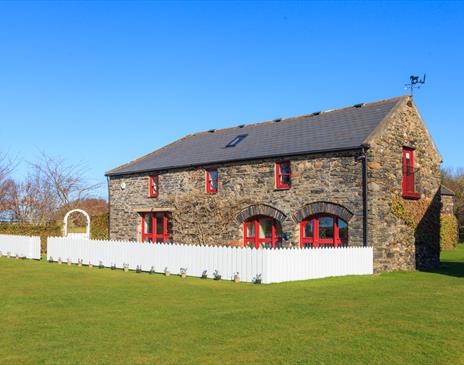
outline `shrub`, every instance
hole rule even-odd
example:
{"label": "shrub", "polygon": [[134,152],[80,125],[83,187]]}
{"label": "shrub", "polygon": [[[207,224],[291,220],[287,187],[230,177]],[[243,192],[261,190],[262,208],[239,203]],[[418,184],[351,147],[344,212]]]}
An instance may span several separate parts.
{"label": "shrub", "polygon": [[458,222],[457,218],[453,215],[442,215],[440,220],[441,222],[440,231],[440,245],[442,250],[447,250],[456,248],[459,239]]}
{"label": "shrub", "polygon": [[106,240],[108,240],[109,215],[107,214],[102,214],[100,215],[96,215],[91,217],[91,232],[90,230],[91,239]]}
{"label": "shrub", "polygon": [[62,231],[61,226],[55,224],[37,225],[25,223],[0,223],[0,234],[22,235],[27,236],[40,236],[41,242],[41,253],[44,254],[46,253],[46,249],[47,237],[52,236],[62,236]]}

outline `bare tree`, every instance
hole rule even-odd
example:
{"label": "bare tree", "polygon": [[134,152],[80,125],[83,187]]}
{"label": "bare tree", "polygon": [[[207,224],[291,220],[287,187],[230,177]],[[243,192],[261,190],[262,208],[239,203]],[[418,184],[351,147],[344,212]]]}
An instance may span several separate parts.
{"label": "bare tree", "polygon": [[90,184],[85,178],[85,167],[82,165],[72,165],[67,163],[64,159],[58,158],[54,158],[42,153],[38,162],[30,163],[31,170],[23,182],[17,184],[13,194],[14,198],[14,209],[18,220],[34,223],[47,223],[56,219],[57,212],[64,206],[71,206],[91,197],[94,192],[99,188],[101,184]]}
{"label": "bare tree", "polygon": [[12,208],[12,203],[14,191],[16,187],[15,181],[11,178],[11,174],[15,167],[15,163],[9,158],[7,154],[0,152],[0,210],[8,210]]}

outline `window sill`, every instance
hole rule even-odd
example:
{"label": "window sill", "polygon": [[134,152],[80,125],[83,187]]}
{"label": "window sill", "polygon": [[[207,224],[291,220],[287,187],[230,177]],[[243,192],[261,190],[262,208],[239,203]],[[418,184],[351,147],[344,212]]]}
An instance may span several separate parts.
{"label": "window sill", "polygon": [[421,195],[420,193],[416,192],[407,192],[402,194],[402,197],[406,199],[416,200],[420,199]]}
{"label": "window sill", "polygon": [[290,185],[289,187],[276,187],[275,186],[274,191],[282,191],[289,190],[291,189]]}

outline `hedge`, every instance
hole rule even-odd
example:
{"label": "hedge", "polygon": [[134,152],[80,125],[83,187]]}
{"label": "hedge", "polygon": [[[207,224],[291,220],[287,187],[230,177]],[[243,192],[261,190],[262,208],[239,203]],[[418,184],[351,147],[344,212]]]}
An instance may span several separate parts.
{"label": "hedge", "polygon": [[440,245],[442,250],[448,250],[456,248],[459,238],[458,222],[457,218],[453,215],[442,215],[440,221],[441,219],[440,234]]}
{"label": "hedge", "polygon": [[91,217],[91,229],[90,231],[91,239],[106,240],[108,240],[108,230],[109,220],[109,216],[106,212],[106,214],[96,215]]}
{"label": "hedge", "polygon": [[27,236],[40,236],[41,242],[41,253],[45,255],[46,251],[47,237],[52,236],[62,236],[62,231],[61,226],[56,224],[38,225],[31,224],[25,223],[0,223],[0,234],[22,235]]}

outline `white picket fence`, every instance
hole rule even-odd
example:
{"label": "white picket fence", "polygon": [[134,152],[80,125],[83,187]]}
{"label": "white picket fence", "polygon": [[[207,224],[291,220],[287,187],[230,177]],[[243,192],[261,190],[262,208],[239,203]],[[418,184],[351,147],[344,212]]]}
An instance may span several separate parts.
{"label": "white picket fence", "polygon": [[40,260],[41,256],[40,237],[36,236],[3,235],[0,235],[0,256],[14,256],[25,257],[31,259],[35,259]]}
{"label": "white picket fence", "polygon": [[90,240],[86,239],[55,237],[49,237],[47,244],[47,256],[48,260],[77,263],[82,259],[84,265],[102,265],[106,267],[115,266],[122,269],[126,263],[130,269],[134,270],[138,267],[143,271],[149,271],[153,268],[155,272],[162,273],[166,269],[173,274],[179,274],[181,268],[187,269],[187,276],[201,277],[205,269],[209,278],[213,278],[213,271],[218,270],[224,280],[230,280],[238,272],[241,281],[253,282],[257,276],[261,276],[262,283],[272,283],[335,276],[373,274],[373,252],[371,247],[318,248],[314,249],[263,249],[257,250],[249,248],[204,246],[176,244],[156,244],[135,242]]}

